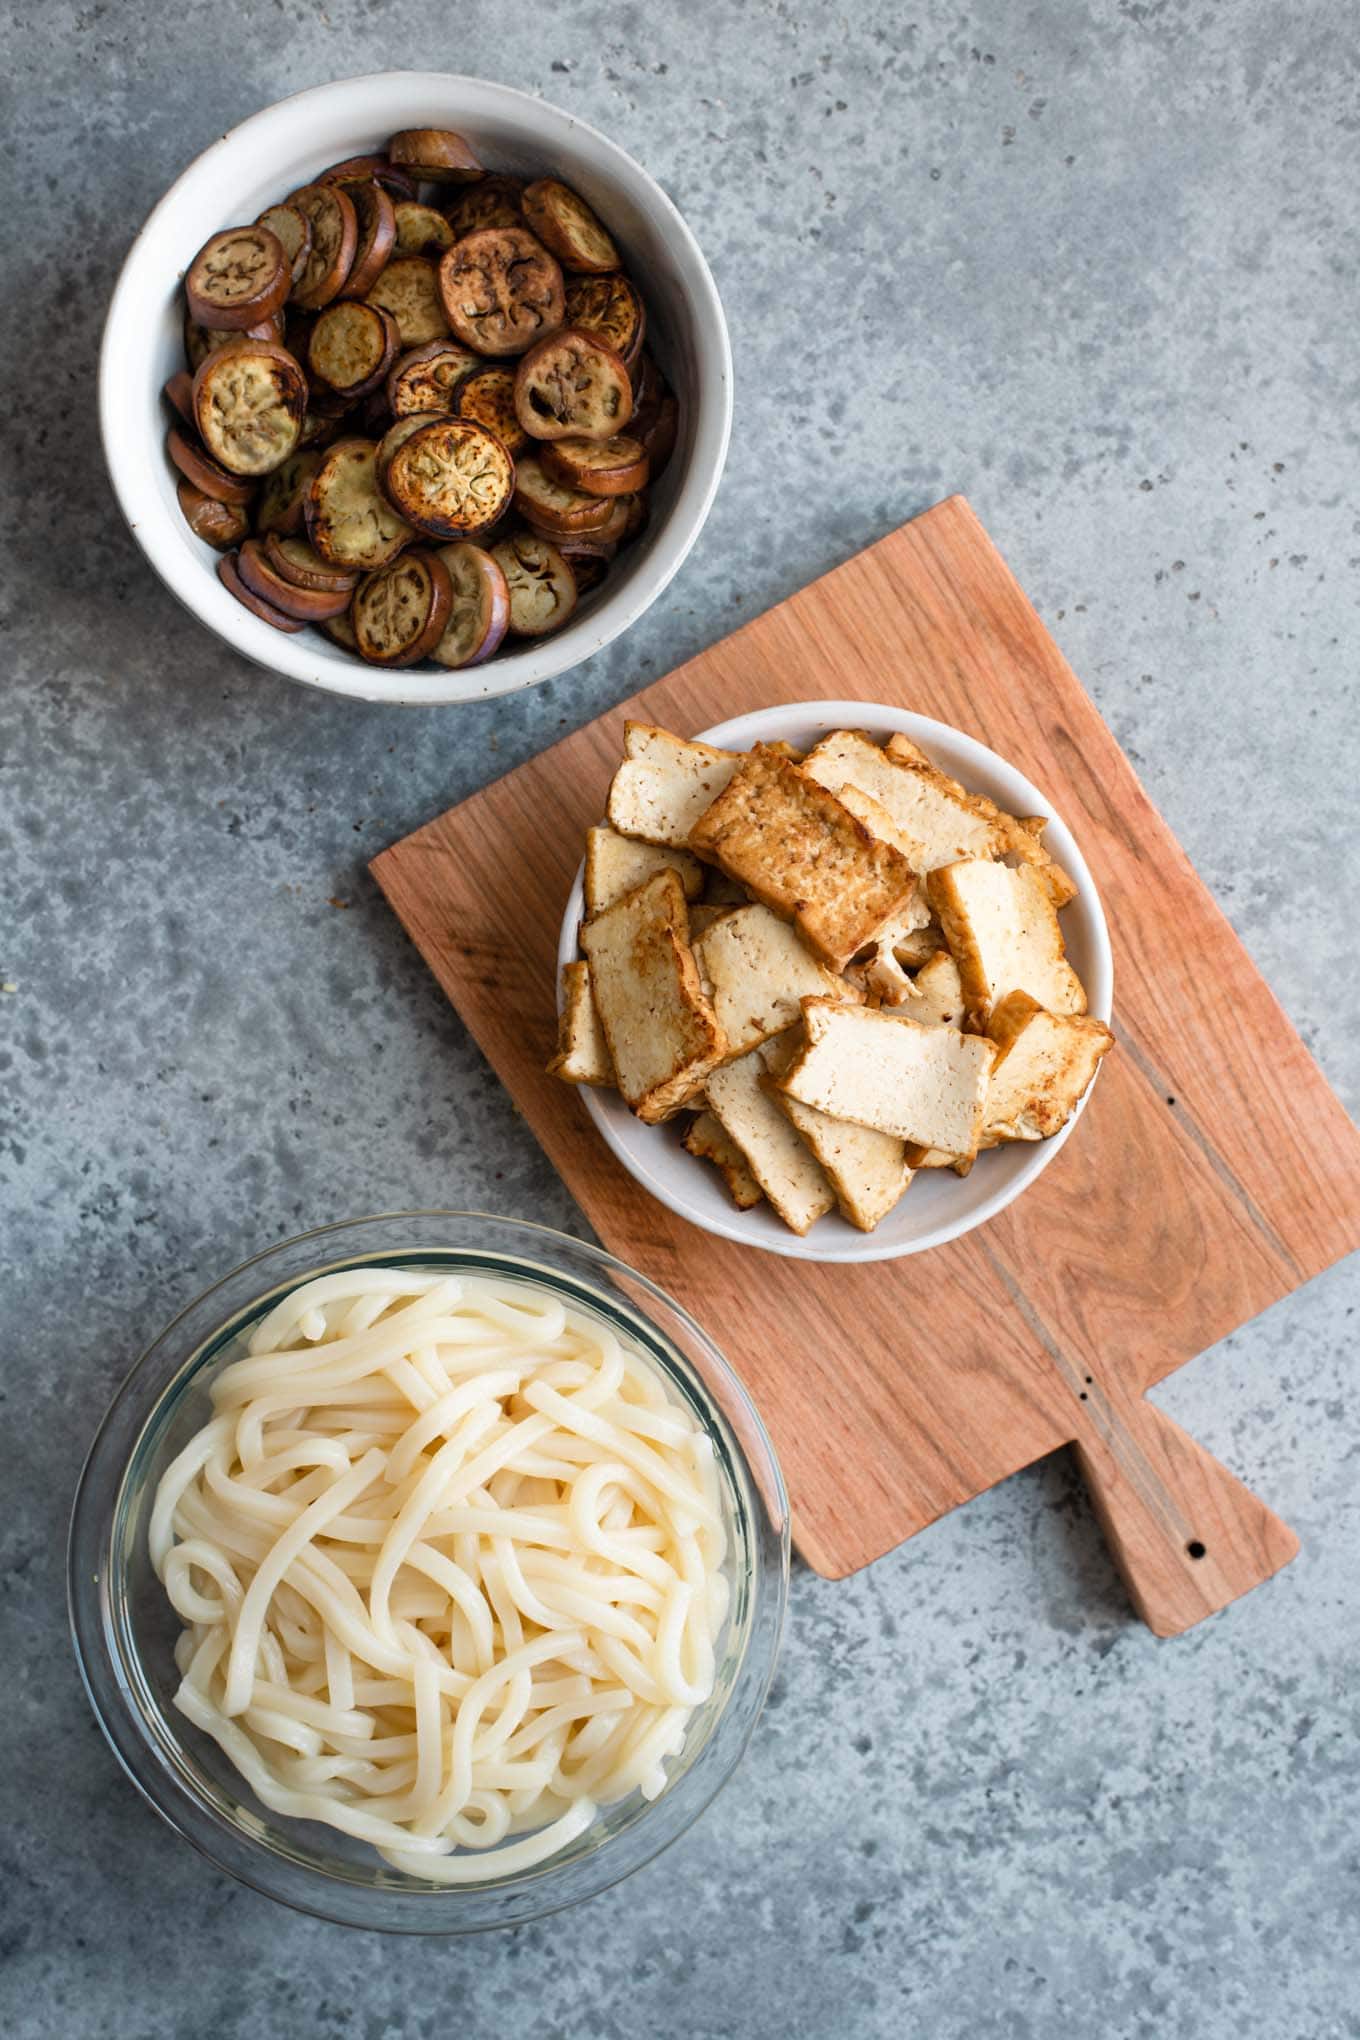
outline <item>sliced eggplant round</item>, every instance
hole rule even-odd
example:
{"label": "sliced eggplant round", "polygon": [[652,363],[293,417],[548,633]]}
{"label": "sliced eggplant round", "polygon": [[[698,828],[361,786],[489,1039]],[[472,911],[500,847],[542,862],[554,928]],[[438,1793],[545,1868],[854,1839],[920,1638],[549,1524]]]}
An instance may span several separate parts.
{"label": "sliced eggplant round", "polygon": [[237,571],[241,580],[250,591],[283,614],[304,622],[320,622],[343,611],[349,606],[350,590],[326,591],[298,587],[279,573],[257,538],[250,538],[241,547],[236,560]]}
{"label": "sliced eggplant round", "polygon": [[367,662],[392,667],[406,667],[430,655],[442,638],[453,605],[449,571],[437,553],[416,548],[388,566],[367,576],[355,591],[349,610],[358,652]]}
{"label": "sliced eggplant round", "polygon": [[321,624],[321,629],[331,640],[350,652],[357,653],[357,643],[352,623],[347,609],[339,615],[328,619]]}
{"label": "sliced eggplant round", "polygon": [[417,180],[425,182],[461,184],[479,181],[484,174],[480,162],[464,137],[452,131],[436,129],[403,130],[391,136],[388,146],[389,159]]}
{"label": "sliced eggplant round", "polygon": [[358,242],[358,221],[352,198],[342,184],[317,183],[295,191],[287,202],[303,212],[312,228],[312,241],[300,282],[293,286],[292,300],[302,311],[318,311],[338,296],[349,276]]}
{"label": "sliced eggplant round", "polygon": [[224,553],[219,560],[217,571],[221,582],[242,606],[273,627],[285,633],[296,634],[305,627],[302,622],[279,611],[272,604],[258,596],[245,584],[239,572],[236,553]]}
{"label": "sliced eggplant round", "polygon": [[309,403],[299,438],[299,448],[319,452],[330,446],[340,437],[352,435],[355,430],[352,415],[348,410],[336,412],[318,404],[314,400]]}
{"label": "sliced eggplant round", "polygon": [[389,311],[396,320],[402,349],[416,348],[447,337],[448,329],[435,264],[424,257],[404,257],[390,262],[368,294],[368,301]]}
{"label": "sliced eggplant round", "polygon": [[439,287],[448,324],[457,338],[483,355],[498,358],[522,354],[543,336],[560,328],[564,315],[564,289],[561,269],[552,255],[525,228],[484,228],[466,234],[442,257],[439,268]]}
{"label": "sliced eggplant round", "polygon": [[181,475],[202,493],[222,503],[241,506],[249,503],[254,493],[254,483],[228,471],[212,458],[194,439],[172,426],[167,434],[166,449],[170,459]]}
{"label": "sliced eggplant round", "polygon": [[626,543],[631,535],[635,514],[635,506],[646,498],[632,495],[624,495],[609,499],[609,519],[590,535],[615,549]]}
{"label": "sliced eggplant round", "polygon": [[414,201],[401,200],[395,203],[395,240],[392,253],[396,257],[425,255],[437,258],[452,245],[455,238],[454,230],[445,216],[434,208]]}
{"label": "sliced eggplant round", "polygon": [[192,400],[193,378],[187,370],[180,370],[171,376],[163,388],[162,395],[183,422],[196,431]]}
{"label": "sliced eggplant round", "polygon": [[648,455],[652,479],[657,478],[663,472],[671,457],[676,443],[678,430],[678,403],[674,395],[668,392],[662,396],[654,414],[635,430]]}
{"label": "sliced eggplant round", "polygon": [[274,343],[242,339],[236,346],[215,351],[202,363],[194,378],[193,397],[195,419],[205,447],[230,472],[258,477],[274,470],[295,450],[299,439],[308,398],[306,379],[294,357]]}
{"label": "sliced eggplant round", "polygon": [[646,329],[646,315],[643,301],[632,280],[618,271],[610,274],[573,276],[565,282],[565,321],[568,326],[591,333],[614,349],[629,370],[631,379],[635,363],[640,360]]}
{"label": "sliced eggplant round", "polygon": [[546,473],[567,488],[602,497],[631,493],[645,486],[649,477],[649,457],[638,440],[628,435],[617,435],[604,441],[571,438],[544,443],[539,457]]}
{"label": "sliced eggplant round", "polygon": [[238,545],[249,533],[249,517],[242,506],[225,503],[204,493],[185,478],[181,478],[177,486],[177,498],[184,517],[195,536],[220,550]]}
{"label": "sliced eggplant round", "polygon": [[209,329],[241,331],[265,319],[283,306],[291,284],[291,267],[279,238],[265,226],[253,224],[229,228],[211,236],[194,258],[185,274],[185,297],[191,317]]}
{"label": "sliced eggplant round", "polygon": [[295,535],[284,536],[270,530],[264,541],[264,552],[275,570],[283,579],[299,589],[332,594],[350,594],[360,578],[359,570],[335,567],[324,561],[306,539]]}
{"label": "sliced eggplant round", "polygon": [[350,157],[330,167],[316,181],[323,184],[349,184],[361,178],[373,178],[383,186],[394,199],[414,199],[416,195],[416,181],[407,171],[394,165],[385,154],[369,154]]}
{"label": "sliced eggplant round", "polygon": [[440,412],[409,413],[397,419],[384,433],[378,443],[376,461],[376,476],[379,488],[384,487],[387,468],[396,451],[411,437],[426,426],[440,422],[448,414]]}
{"label": "sliced eggplant round", "polygon": [[541,340],[521,361],[516,374],[515,411],[529,436],[545,440],[575,437],[605,440],[623,431],[631,419],[633,398],[630,379],[621,358],[595,335],[569,328]]}
{"label": "sliced eggplant round", "polygon": [[306,502],[311,483],[321,464],[321,454],[314,450],[297,450],[266,478],[262,486],[254,518],[255,528],[258,534],[277,534],[281,537],[300,533],[304,527]]}
{"label": "sliced eggplant round", "polygon": [[502,643],[509,624],[509,591],[504,572],[497,559],[480,545],[464,541],[441,547],[438,555],[448,573],[451,586],[451,609],[442,636],[430,654],[441,666],[457,669],[478,665],[491,657]]}
{"label": "sliced eggplant round", "polygon": [[513,493],[515,469],[512,458],[495,435],[470,420],[448,418],[424,425],[405,439],[387,459],[382,475],[383,491],[402,517],[418,529],[443,539],[467,537],[489,528],[504,511]]}
{"label": "sliced eggplant round", "polygon": [[515,374],[511,368],[492,364],[480,367],[466,375],[457,388],[453,408],[458,416],[468,418],[483,425],[499,439],[514,458],[529,442],[516,413],[514,400]]}
{"label": "sliced eggplant round", "polygon": [[234,344],[243,337],[283,343],[285,336],[285,320],[283,312],[277,312],[243,331],[231,329],[209,329],[186,314],[184,326],[184,343],[186,359],[191,373],[196,371],[208,354],[226,345]]}
{"label": "sliced eggplant round", "polygon": [[648,492],[640,491],[635,494],[615,499],[615,502],[624,506],[625,518],[619,544],[624,545],[632,543],[645,531],[650,519],[650,500]]}
{"label": "sliced eggplant round", "polygon": [[283,248],[290,272],[290,289],[301,281],[312,242],[312,223],[307,214],[295,204],[285,201],[268,208],[259,217],[257,223],[274,234]]}
{"label": "sliced eggplant round", "polygon": [[370,439],[346,438],[328,449],[311,484],[307,508],[307,533],[313,547],[331,565],[371,571],[389,563],[415,536],[411,528],[396,512],[378,488],[376,472],[377,447]]}
{"label": "sliced eggplant round", "polygon": [[453,340],[442,338],[405,353],[397,362],[388,376],[386,392],[389,407],[396,418],[418,413],[451,414],[455,407],[455,393],[463,378],[483,365],[480,356]]}
{"label": "sliced eggplant round", "polygon": [[530,229],[569,271],[589,273],[603,273],[619,269],[621,259],[617,247],[591,208],[570,188],[555,178],[543,178],[528,185],[522,196],[523,215]]}
{"label": "sliced eggplant round", "polygon": [[356,401],[377,387],[386,377],[396,356],[398,343],[397,325],[391,314],[371,304],[341,298],[319,314],[309,340],[307,362],[312,376],[349,401]]}
{"label": "sliced eggplant round", "polygon": [[601,530],[609,523],[612,513],[612,500],[564,486],[547,472],[537,454],[521,456],[515,467],[514,505],[519,514],[539,529],[561,534]]}
{"label": "sliced eggplant round", "polygon": [[579,598],[589,593],[607,577],[609,562],[602,554],[584,549],[573,541],[565,540],[558,547],[571,570]]}
{"label": "sliced eggplant round", "polygon": [[568,622],[577,605],[578,593],[572,570],[554,543],[530,532],[522,532],[492,548],[492,555],[505,574],[509,595],[509,628],[512,634],[534,638],[548,635]]}
{"label": "sliced eggplant round", "polygon": [[340,294],[345,299],[363,299],[378,281],[394,251],[396,228],[394,203],[390,195],[376,179],[369,177],[342,185],[355,208],[357,227],[356,248],[351,267]]}
{"label": "sliced eggplant round", "polygon": [[520,201],[526,180],[514,176],[493,174],[450,195],[445,207],[445,214],[456,238],[481,229],[523,227],[524,222]]}

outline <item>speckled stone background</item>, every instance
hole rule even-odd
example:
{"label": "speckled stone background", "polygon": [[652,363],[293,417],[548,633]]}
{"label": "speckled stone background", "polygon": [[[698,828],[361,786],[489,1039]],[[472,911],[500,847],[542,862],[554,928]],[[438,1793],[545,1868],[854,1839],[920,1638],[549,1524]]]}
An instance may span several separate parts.
{"label": "speckled stone background", "polygon": [[[293,1917],[222,1878],[160,1825],[123,1780],[83,1701],[65,1633],[61,1546],[71,1488],[100,1409],[144,1340],[207,1280],[284,1232],[377,1207],[468,1201],[576,1228],[576,1213],[364,876],[372,852],[952,489],[967,491],[1343,1097],[1360,1090],[1355,1009],[1360,61],[1352,0],[1022,0],[616,6],[577,0],[546,6],[3,4],[5,519],[0,757],[0,1166],[4,1203],[0,2029],[13,2040],[393,2040],[398,2036],[707,2040],[1339,2039],[1360,2034],[1360,1509],[1353,1396],[1358,1270],[1337,1270],[1168,1383],[1157,1398],[1299,1528],[1304,1553],[1282,1577],[1180,1642],[1160,1645],[1132,1620],[1082,1494],[1059,1460],[1022,1474],[846,1585],[795,1575],[784,1669],[747,1763],[717,1805],[672,1853],[584,1911],[475,1944],[399,1945]],[[170,178],[226,126],[299,86],[411,59],[539,90],[609,130],[673,192],[709,254],[727,305],[740,378],[733,454],[714,515],[682,577],[626,642],[527,698],[461,713],[380,712],[303,694],[244,667],[181,613],[148,571],[112,507],[94,435],[92,374],[104,304],[131,234]]]}

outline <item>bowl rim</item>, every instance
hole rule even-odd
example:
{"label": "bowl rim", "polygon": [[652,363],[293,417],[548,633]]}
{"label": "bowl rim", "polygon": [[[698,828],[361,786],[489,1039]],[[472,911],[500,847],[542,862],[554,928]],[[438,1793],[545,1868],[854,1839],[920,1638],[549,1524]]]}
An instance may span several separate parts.
{"label": "bowl rim", "polygon": [[[543,1918],[611,1888],[663,1853],[698,1820],[739,1767],[765,1705],[779,1660],[787,1605],[791,1547],[790,1506],[775,1448],[747,1386],[710,1334],[661,1286],[599,1245],[538,1223],[482,1211],[421,1208],[337,1221],[273,1242],[230,1269],[182,1306],[142,1352],[112,1395],[82,1464],[73,1497],[66,1551],[66,1599],[69,1630],[80,1679],[97,1722],[124,1775],[168,1826],[214,1866],[292,1910],[344,1926],[402,1934],[450,1937]],[[736,1406],[740,1428],[710,1389],[706,1399],[719,1408],[759,1507],[750,1527],[754,1545],[772,1538],[775,1556],[761,1561],[756,1578],[758,1594],[738,1673],[754,1672],[745,1713],[717,1771],[692,1786],[680,1817],[667,1833],[659,1822],[648,1832],[647,1809],[589,1857],[558,1864],[551,1857],[528,1873],[478,1885],[409,1890],[333,1877],[320,1865],[286,1862],[197,1793],[182,1774],[160,1762],[110,1638],[105,1603],[114,1583],[110,1554],[124,1489],[140,1441],[191,1363],[252,1305],[223,1301],[216,1329],[196,1339],[190,1351],[176,1350],[148,1385],[145,1371],[196,1313],[247,1275],[257,1284],[256,1299],[271,1293],[264,1266],[305,1246],[321,1266],[439,1252],[431,1243],[345,1249],[344,1240],[375,1228],[423,1223],[498,1228],[521,1244],[487,1252],[542,1280],[556,1277],[589,1294],[594,1283],[533,1260],[534,1248],[578,1253],[601,1274],[619,1272],[643,1293],[636,1316],[655,1298],[699,1344]],[[595,1865],[588,1887],[552,1895],[554,1868],[563,1873]],[[723,1704],[695,1763],[674,1782],[691,1781],[728,1711]],[[478,1903],[503,1898],[504,1917],[479,1916]],[[616,1864],[610,1863],[610,1845],[631,1838],[632,1846]],[[290,1270],[278,1280],[293,1288],[311,1276]],[[649,1326],[662,1345],[677,1344],[663,1324]],[[380,1899],[387,1916],[368,1916]],[[748,1435],[762,1458],[753,1462]]]}
{"label": "bowl rim", "polygon": [[[933,742],[959,747],[982,779],[997,773],[1029,804],[1021,812],[1046,815],[1068,840],[1062,861],[1075,881],[1086,914],[1093,955],[1086,982],[1089,1013],[1109,1025],[1113,1000],[1113,953],[1099,892],[1076,838],[1047,796],[1012,762],[958,727],[890,704],[859,700],[813,700],[768,705],[698,731],[693,740],[746,750],[756,742],[776,739],[791,726],[809,723],[908,735],[928,750]],[[1100,1073],[1064,1127],[1054,1137],[1032,1144],[1024,1166],[979,1201],[978,1206],[910,1240],[894,1241],[852,1231],[832,1249],[818,1245],[816,1224],[807,1235],[753,1232],[749,1216],[734,1209],[717,1215],[698,1209],[671,1186],[671,1175],[646,1166],[620,1131],[622,1123],[589,1085],[576,1087],[596,1132],[629,1175],[667,1208],[698,1229],[760,1252],[819,1265],[851,1265],[902,1258],[927,1251],[961,1237],[995,1217],[1031,1186],[1064,1146],[1085,1109]],[[557,1005],[562,1010],[562,967],[579,956],[578,928],[584,909],[584,858],[578,867],[562,918],[557,955]],[[636,1138],[633,1121],[623,1129]]]}
{"label": "bowl rim", "polygon": [[[663,593],[697,542],[720,484],[731,439],[734,365],[725,314],[709,265],[691,228],[660,184],[619,144],[576,114],[515,87],[455,72],[391,70],[337,79],[302,89],[253,113],[217,138],[182,170],[148,214],[129,247],[110,298],[99,351],[98,410],[105,466],[121,512],[148,562],[167,589],[195,619],[248,663],[324,693],[391,706],[432,706],[494,699],[575,668],[627,630]],[[471,669],[415,668],[384,673],[359,661],[329,658],[314,630],[287,636],[248,612],[229,595],[206,560],[192,577],[183,573],[181,537],[157,486],[150,455],[124,402],[149,295],[159,304],[167,275],[157,236],[188,195],[212,186],[221,156],[245,143],[263,147],[300,107],[348,106],[380,91],[410,96],[477,95],[486,106],[544,131],[544,158],[582,146],[660,225],[681,269],[697,333],[713,352],[693,400],[695,437],[692,457],[641,571],[560,632]],[[474,127],[477,116],[464,108],[447,116]],[[348,123],[350,140],[361,122]]]}

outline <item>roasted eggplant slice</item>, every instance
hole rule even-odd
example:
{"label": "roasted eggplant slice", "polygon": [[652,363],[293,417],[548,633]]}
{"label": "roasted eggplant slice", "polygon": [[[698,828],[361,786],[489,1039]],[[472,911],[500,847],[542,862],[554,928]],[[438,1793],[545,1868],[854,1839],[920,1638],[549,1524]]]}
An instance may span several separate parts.
{"label": "roasted eggplant slice", "polygon": [[563,485],[547,473],[535,454],[522,456],[515,466],[514,508],[530,523],[540,530],[558,534],[600,530],[609,524],[612,514],[612,499],[589,494]]}
{"label": "roasted eggplant slice", "polygon": [[564,315],[564,290],[561,269],[552,255],[524,228],[484,228],[467,233],[441,258],[438,284],[448,325],[459,340],[483,355],[499,358],[522,354],[546,334],[560,328]]}
{"label": "roasted eggplant slice", "polygon": [[553,542],[529,532],[522,532],[492,548],[492,555],[506,576],[510,606],[509,629],[518,636],[543,637],[562,627],[570,619],[579,597],[571,568]]}
{"label": "roasted eggplant slice", "polygon": [[284,462],[297,446],[308,398],[306,379],[297,361],[284,349],[273,343],[243,339],[236,346],[215,351],[202,363],[193,381],[194,415],[202,441],[213,457],[232,473],[253,476],[267,474]]}
{"label": "roasted eggplant slice", "polygon": [[546,440],[574,437],[603,440],[616,435],[628,425],[632,411],[632,387],[621,357],[594,335],[568,328],[539,342],[521,361],[516,374],[516,413],[529,436]]}
{"label": "roasted eggplant slice", "polygon": [[480,180],[484,174],[479,160],[465,139],[453,131],[434,129],[416,129],[398,132],[390,138],[388,148],[389,160],[420,182],[463,184]]}
{"label": "roasted eggplant slice", "polygon": [[617,435],[607,440],[565,439],[542,444],[540,459],[544,471],[566,488],[602,497],[631,493],[646,486],[649,476],[649,457],[638,440],[628,435]]}
{"label": "roasted eggplant slice", "polygon": [[445,216],[434,208],[414,201],[401,200],[395,204],[395,240],[392,253],[394,257],[425,255],[437,258],[452,245],[455,238],[454,230]]}
{"label": "roasted eggplant slice", "polygon": [[630,279],[620,272],[607,274],[571,276],[565,283],[565,324],[592,334],[614,349],[633,376],[634,365],[640,361],[646,328],[646,315],[642,298]]}
{"label": "roasted eggplant slice", "polygon": [[475,184],[450,193],[444,211],[455,237],[486,228],[517,228],[525,225],[520,201],[525,185],[524,179],[506,175],[490,175]]}
{"label": "roasted eggplant slice", "polygon": [[514,458],[530,442],[517,417],[514,403],[515,375],[510,368],[493,364],[478,368],[467,374],[459,384],[452,407],[458,416],[472,419],[494,433]]}
{"label": "roasted eggplant slice", "polygon": [[283,248],[290,271],[290,290],[301,281],[312,243],[312,224],[307,214],[295,204],[285,201],[269,208],[259,216],[257,223],[274,234]]}
{"label": "roasted eggplant slice", "polygon": [[551,177],[532,182],[522,194],[522,208],[527,225],[568,271],[602,274],[619,268],[621,259],[616,245],[588,205],[566,185]]}
{"label": "roasted eggplant slice", "polygon": [[242,506],[250,502],[254,492],[253,482],[228,471],[218,463],[191,437],[172,426],[166,436],[166,451],[180,474],[202,493],[226,504]]}
{"label": "roasted eggplant slice", "polygon": [[347,588],[335,592],[301,588],[280,574],[257,538],[250,538],[241,547],[236,559],[238,577],[252,593],[281,613],[303,622],[318,623],[343,612],[349,605],[351,591]]}
{"label": "roasted eggplant slice", "polygon": [[443,634],[430,655],[443,667],[459,669],[480,664],[493,655],[502,642],[509,624],[509,591],[503,569],[490,552],[471,542],[463,541],[439,548],[439,556],[449,575],[453,602]]}
{"label": "roasted eggplant slice", "polygon": [[358,241],[358,219],[352,199],[344,185],[319,183],[295,191],[287,202],[305,214],[312,228],[312,241],[300,282],[293,285],[292,302],[304,311],[319,311],[339,295],[350,274]]}
{"label": "roasted eggplant slice", "polygon": [[452,413],[455,407],[455,393],[463,378],[482,365],[481,357],[452,339],[434,340],[406,353],[399,359],[389,374],[386,392],[389,409],[398,418],[419,413]]}
{"label": "roasted eggplant slice", "polygon": [[388,156],[380,154],[353,156],[332,166],[315,181],[324,184],[351,184],[358,179],[371,177],[380,183],[394,199],[414,200],[417,194],[415,179],[405,170],[393,164]]}
{"label": "roasted eggplant slice", "polygon": [[397,354],[398,334],[395,319],[381,307],[341,298],[319,314],[308,343],[308,367],[312,376],[349,401],[356,401],[377,387],[386,377]]}
{"label": "roasted eggplant slice", "polygon": [[279,611],[245,585],[238,570],[236,553],[223,553],[218,562],[217,572],[222,583],[242,606],[273,627],[288,634],[296,634],[305,627],[302,622]]}
{"label": "roasted eggplant slice", "polygon": [[359,570],[334,567],[325,562],[305,538],[293,535],[283,536],[272,530],[263,541],[265,554],[278,574],[297,588],[325,593],[352,593],[360,577]]}
{"label": "roasted eggplant slice", "polygon": [[394,201],[380,183],[369,177],[340,185],[354,204],[357,224],[356,248],[351,267],[340,294],[344,299],[363,299],[379,280],[394,252],[396,233]]}
{"label": "roasted eggplant slice", "polygon": [[409,666],[430,655],[439,644],[449,620],[452,604],[451,579],[446,565],[438,554],[423,549],[409,551],[390,565],[366,577],[355,591],[349,611],[358,651],[367,662],[392,667]]}
{"label": "roasted eggplant slice", "polygon": [[281,537],[299,534],[304,528],[306,502],[311,483],[321,464],[321,454],[314,450],[297,450],[264,480],[255,512],[254,523],[257,534],[277,534]]}
{"label": "roasted eggplant slice", "polygon": [[435,264],[422,257],[404,257],[390,262],[368,294],[368,301],[391,312],[397,323],[402,349],[416,348],[447,337],[448,329]]}
{"label": "roasted eggplant slice", "polygon": [[396,512],[378,488],[376,472],[377,447],[370,439],[346,438],[328,449],[312,482],[307,505],[307,533],[313,547],[329,564],[371,571],[389,563],[415,536],[411,528]]}
{"label": "roasted eggplant slice", "polygon": [[406,438],[388,458],[382,472],[382,488],[398,513],[417,529],[444,539],[471,536],[490,527],[509,505],[514,485],[514,463],[503,445],[491,432],[469,420],[450,418],[426,424]]}
{"label": "roasted eggplant slice", "polygon": [[291,266],[278,237],[266,227],[254,224],[229,228],[211,236],[192,261],[185,276],[185,295],[189,313],[199,324],[209,329],[241,331],[262,321],[282,308],[291,286]]}
{"label": "roasted eggplant slice", "polygon": [[194,535],[220,550],[238,545],[249,533],[249,519],[244,507],[225,503],[204,493],[182,477],[177,486],[177,498],[184,517]]}

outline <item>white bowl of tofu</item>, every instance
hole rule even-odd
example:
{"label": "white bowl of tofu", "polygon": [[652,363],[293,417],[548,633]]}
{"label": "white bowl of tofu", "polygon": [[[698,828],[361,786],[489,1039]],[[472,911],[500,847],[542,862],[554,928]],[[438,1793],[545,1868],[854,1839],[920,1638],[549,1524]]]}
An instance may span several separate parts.
{"label": "white bowl of tofu", "polygon": [[904,710],[850,701],[821,701],[762,709],[690,736],[629,723],[605,818],[593,831],[564,916],[558,958],[559,1052],[550,1068],[573,1084],[603,1141],[638,1183],[672,1211],[707,1232],[776,1254],[828,1263],[894,1258],[945,1244],[993,1218],[1034,1182],[1072,1134],[1111,1043],[1112,955],[1100,899],[1076,840],[1040,790],[1006,760],[957,729]]}

